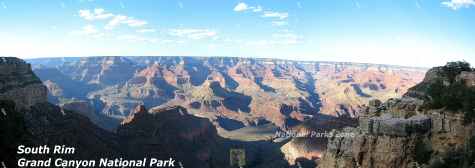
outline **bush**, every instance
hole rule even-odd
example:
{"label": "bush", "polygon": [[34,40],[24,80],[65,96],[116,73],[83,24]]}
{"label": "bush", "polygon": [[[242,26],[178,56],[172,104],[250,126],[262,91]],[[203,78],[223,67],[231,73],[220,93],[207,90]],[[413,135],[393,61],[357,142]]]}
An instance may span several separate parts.
{"label": "bush", "polygon": [[466,148],[462,150],[458,150],[450,151],[444,154],[441,160],[436,160],[429,165],[430,168],[470,168],[475,167],[475,137],[472,136],[467,142],[467,144]]}
{"label": "bush", "polygon": [[418,139],[416,143],[415,150],[415,160],[419,163],[426,163],[430,160],[432,151],[431,147],[427,144],[423,142],[425,141],[422,139]]}
{"label": "bush", "polygon": [[444,66],[442,68],[445,73],[445,76],[446,74],[450,81],[451,82],[453,82],[455,79],[456,75],[460,74],[463,71],[472,71],[472,69],[469,63],[464,61],[457,61],[455,62],[449,62]]}
{"label": "bush", "polygon": [[427,107],[431,109],[446,108],[452,112],[456,112],[463,111],[465,115],[465,120],[467,123],[475,120],[475,88],[466,87],[463,81],[455,81],[455,77],[463,71],[471,71],[470,64],[463,62],[449,62],[446,66],[442,67],[445,73],[451,82],[451,85],[444,85],[442,80],[438,80],[430,84],[427,89],[427,93],[431,100],[427,103]]}

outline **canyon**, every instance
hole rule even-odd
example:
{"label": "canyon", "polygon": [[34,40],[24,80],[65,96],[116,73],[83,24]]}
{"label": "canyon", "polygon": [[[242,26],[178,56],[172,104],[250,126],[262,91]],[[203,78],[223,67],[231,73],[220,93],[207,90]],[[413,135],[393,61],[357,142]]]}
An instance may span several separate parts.
{"label": "canyon", "polygon": [[[258,59],[223,57],[120,57],[44,58],[24,61],[14,57],[2,57],[0,79],[1,135],[1,159],[8,165],[14,165],[18,156],[14,154],[18,145],[34,146],[59,144],[73,147],[78,150],[68,159],[126,156],[130,159],[140,159],[144,157],[173,157],[183,165],[192,165],[200,167],[233,167],[230,163],[229,152],[237,148],[245,150],[245,162],[247,167],[400,167],[423,166],[427,167],[447,166],[466,167],[471,165],[474,148],[472,143],[475,96],[474,86],[474,69],[462,62],[453,62],[441,67],[436,67],[429,70],[422,68],[356,63],[310,62],[268,59]],[[276,137],[276,132],[292,132],[300,136]],[[43,159],[48,156],[37,156],[29,159]]]}
{"label": "canyon", "polygon": [[164,107],[178,105],[183,106],[195,116],[207,118],[214,124],[220,134],[226,135],[233,131],[249,127],[269,125],[275,128],[285,128],[297,125],[308,119],[321,114],[338,117],[355,117],[362,106],[372,99],[386,100],[393,97],[400,97],[409,88],[422,80],[426,69],[397,66],[355,63],[296,61],[273,59],[261,59],[226,57],[171,57],[117,57],[45,58],[27,60],[33,65],[33,70],[48,88],[49,101],[69,109],[79,109],[95,123],[103,128],[110,130],[115,130],[137,105],[143,105],[149,109],[159,106]]}

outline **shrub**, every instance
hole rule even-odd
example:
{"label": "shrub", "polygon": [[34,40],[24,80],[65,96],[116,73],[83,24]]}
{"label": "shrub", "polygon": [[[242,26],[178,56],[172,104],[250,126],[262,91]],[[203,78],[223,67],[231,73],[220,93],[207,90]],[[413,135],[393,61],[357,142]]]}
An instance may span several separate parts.
{"label": "shrub", "polygon": [[472,68],[471,68],[469,63],[464,61],[457,61],[455,62],[449,62],[444,66],[442,68],[445,74],[449,78],[450,82],[453,82],[455,79],[456,75],[460,74],[463,71],[472,71]]}
{"label": "shrub", "polygon": [[446,66],[442,67],[447,78],[451,81],[451,85],[444,85],[442,80],[437,80],[430,84],[427,89],[427,93],[431,100],[427,103],[427,107],[431,109],[446,108],[453,112],[457,112],[462,111],[465,115],[465,120],[467,123],[475,120],[475,88],[466,87],[463,81],[455,81],[455,77],[462,71],[471,71],[470,64],[463,62],[449,62]]}
{"label": "shrub", "polygon": [[424,143],[423,139],[418,139],[416,143],[415,150],[415,160],[419,163],[427,163],[429,160],[431,156],[432,150],[430,146],[425,143]]}

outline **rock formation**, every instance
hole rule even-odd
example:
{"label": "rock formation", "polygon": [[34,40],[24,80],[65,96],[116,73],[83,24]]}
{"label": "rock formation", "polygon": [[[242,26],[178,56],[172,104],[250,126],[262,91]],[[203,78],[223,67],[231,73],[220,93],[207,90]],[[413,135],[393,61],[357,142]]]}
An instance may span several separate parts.
{"label": "rock formation", "polygon": [[[474,140],[473,135],[475,129],[471,118],[474,112],[475,100],[474,96],[475,88],[471,85],[473,77],[473,69],[463,62],[454,62],[442,67],[437,67],[429,70],[422,82],[412,88],[401,99],[390,99],[383,103],[379,101],[373,101],[359,114],[359,127],[353,128],[349,127],[338,131],[334,131],[334,135],[329,139],[326,152],[318,163],[319,167],[326,168],[335,167],[388,167],[392,168],[403,167],[470,167],[473,163]],[[453,107],[453,103],[462,103],[462,104]]]}
{"label": "rock formation", "polygon": [[43,86],[41,80],[33,74],[30,64],[28,64],[24,61],[17,58],[9,57],[2,57],[0,60],[0,100],[15,100],[16,108],[21,109],[28,109],[32,106],[38,103],[42,103],[47,101],[46,97],[47,93],[46,87]]}

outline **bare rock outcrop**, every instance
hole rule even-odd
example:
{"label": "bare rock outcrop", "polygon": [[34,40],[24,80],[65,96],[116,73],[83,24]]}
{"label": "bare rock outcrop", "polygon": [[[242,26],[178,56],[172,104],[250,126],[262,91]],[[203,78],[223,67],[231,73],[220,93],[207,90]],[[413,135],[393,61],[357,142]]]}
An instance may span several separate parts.
{"label": "bare rock outcrop", "polygon": [[[475,128],[472,119],[474,111],[470,109],[474,104],[472,83],[474,78],[473,71],[465,62],[452,62],[443,67],[437,67],[429,70],[422,82],[411,89],[400,99],[390,99],[383,103],[379,101],[370,101],[370,105],[362,110],[359,117],[359,126],[355,128],[346,128],[335,132],[334,136],[328,139],[327,149],[317,165],[322,168],[386,167],[385,168],[440,166],[469,167],[473,164],[470,153],[474,151],[473,145]],[[457,93],[457,95],[451,94],[446,94],[451,99],[441,98],[439,94],[433,93]],[[453,106],[454,103],[464,102],[459,106]]]}
{"label": "bare rock outcrop", "polygon": [[40,79],[34,75],[29,64],[24,61],[17,58],[11,57],[0,57],[0,100],[15,100],[16,108],[23,109],[28,109],[32,106],[38,103],[43,103],[47,101],[47,89],[42,83]]}

